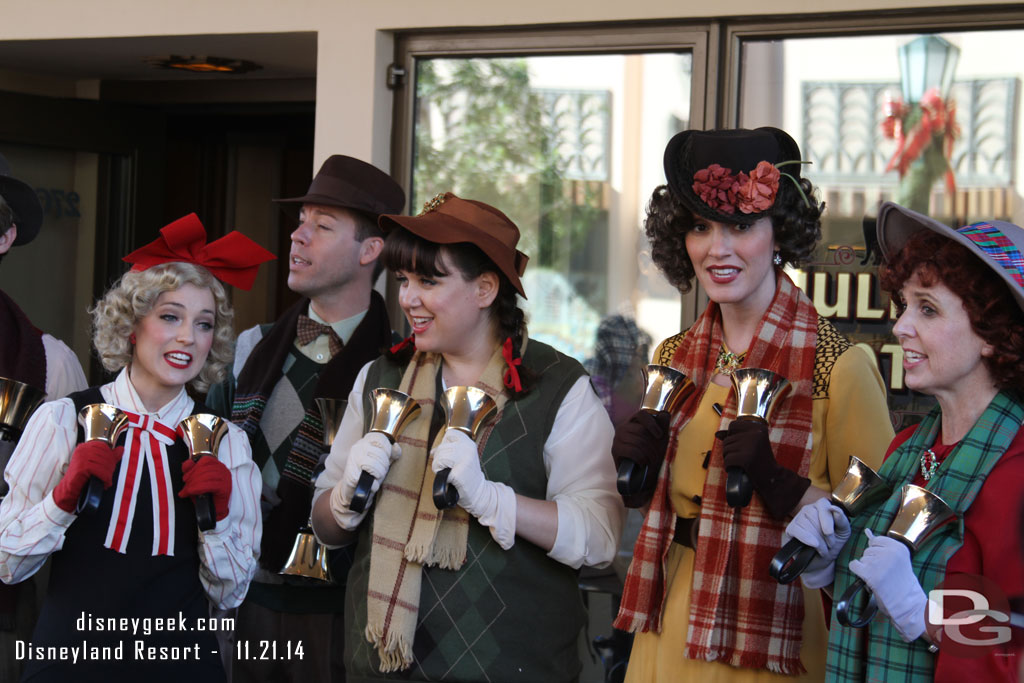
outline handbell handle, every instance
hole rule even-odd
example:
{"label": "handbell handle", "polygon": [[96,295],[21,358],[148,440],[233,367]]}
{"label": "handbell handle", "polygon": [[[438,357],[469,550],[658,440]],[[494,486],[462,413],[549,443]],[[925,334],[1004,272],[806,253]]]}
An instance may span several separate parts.
{"label": "handbell handle", "polygon": [[648,485],[648,476],[650,472],[649,466],[640,464],[635,461],[627,459],[623,459],[619,464],[617,471],[616,487],[620,495],[625,497],[630,496],[636,496],[646,489]]}
{"label": "handbell handle", "polygon": [[450,485],[448,481],[451,473],[451,468],[444,468],[437,473],[434,480],[432,493],[435,506],[438,510],[444,510],[453,508],[457,505],[459,498],[459,494],[457,489],[454,485]]}
{"label": "handbell handle", "polygon": [[207,531],[213,529],[216,525],[216,511],[212,493],[205,493],[192,498],[196,513],[197,526],[200,531]]}
{"label": "handbell handle", "polygon": [[103,496],[104,490],[103,482],[98,477],[90,477],[86,485],[80,493],[79,497],[75,510],[76,514],[90,514],[94,512],[98,509]]}
{"label": "handbell handle", "polygon": [[360,513],[364,511],[372,490],[375,479],[370,473],[363,470],[360,474],[360,476],[353,493],[352,498],[349,504],[349,509],[353,512]]}
{"label": "handbell handle", "polygon": [[[857,628],[863,628],[871,621],[877,612],[877,604],[873,594],[862,579],[858,579],[850,585],[836,604],[837,618],[841,625]],[[859,591],[868,589],[869,599],[859,619],[853,619],[850,615],[851,604]]]}
{"label": "handbell handle", "polygon": [[743,469],[739,467],[727,467],[726,492],[726,500],[729,507],[738,508],[746,507],[751,502],[753,491],[753,486],[749,477]]}
{"label": "handbell handle", "polygon": [[772,559],[769,568],[769,574],[781,584],[789,584],[801,575],[815,557],[818,552],[812,547],[795,538],[791,538]]}
{"label": "handbell handle", "polygon": [[[120,436],[129,427],[129,418],[122,410],[108,404],[89,404],[79,411],[78,420],[82,426],[86,441],[101,440],[113,448]],[[102,481],[96,477],[90,477],[80,493],[75,510],[76,514],[92,514],[99,508],[105,489]]]}

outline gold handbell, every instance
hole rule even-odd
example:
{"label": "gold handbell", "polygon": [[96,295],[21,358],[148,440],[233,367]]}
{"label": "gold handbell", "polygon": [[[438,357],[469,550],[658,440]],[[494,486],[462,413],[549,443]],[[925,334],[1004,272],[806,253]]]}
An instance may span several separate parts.
{"label": "gold handbell", "polygon": [[[420,405],[404,392],[385,388],[376,388],[371,393],[371,425],[368,431],[384,434],[391,443],[395,442],[400,432],[420,414]],[[358,513],[364,510],[372,490],[374,478],[369,472],[362,471],[349,504],[349,509]]]}
{"label": "gold handbell", "polygon": [[[847,471],[830,495],[831,503],[840,508],[847,518],[852,518],[877,501],[887,499],[891,493],[889,484],[857,457],[850,455]],[[796,538],[791,538],[773,558],[769,567],[769,574],[783,584],[789,584],[800,575],[817,555],[817,551],[812,547],[804,544]]]}
{"label": "gold handbell", "polygon": [[[898,540],[907,545],[911,554],[915,553],[928,539],[947,525],[958,520],[956,513],[942,498],[930,491],[912,484],[905,484],[901,490],[901,501],[900,506],[886,533],[888,537]],[[852,619],[849,613],[851,604],[857,593],[867,587],[862,579],[858,579],[844,593],[836,604],[837,618],[842,625],[862,628],[869,623],[877,611],[877,605],[871,592],[868,602],[859,619]]]}
{"label": "gold handbell", "polygon": [[320,413],[323,426],[323,444],[330,447],[340,426],[345,411],[347,406],[347,400],[342,399],[322,398],[315,398],[314,401]]}
{"label": "gold handbell", "polygon": [[[736,420],[757,420],[768,424],[772,414],[780,399],[791,390],[791,384],[784,377],[770,370],[758,368],[740,368],[732,372],[730,376],[736,396],[737,407]],[[735,508],[748,506],[753,493],[753,487],[746,473],[739,467],[727,468],[726,497],[727,503]]]}
{"label": "gold handbell", "polygon": [[[196,461],[203,456],[210,456],[216,458],[220,442],[228,431],[228,422],[218,416],[206,413],[201,413],[184,418],[177,427],[189,451],[192,460]],[[212,494],[202,494],[192,499],[195,506],[198,529],[204,531],[212,529],[216,526],[216,512]]]}
{"label": "gold handbell", "polygon": [[[670,367],[656,364],[650,364],[642,368],[645,385],[645,389],[640,410],[654,414],[664,410],[672,414],[696,389],[692,380],[683,373]],[[635,461],[624,459],[619,464],[617,475],[617,489],[622,496],[634,496],[647,488],[647,479],[650,473],[648,467],[639,467]]]}
{"label": "gold handbell", "polygon": [[[85,405],[78,413],[78,423],[82,426],[85,442],[101,440],[114,448],[119,437],[129,426],[129,416],[116,407],[105,403]],[[75,509],[77,514],[91,513],[98,509],[103,495],[103,482],[96,477],[91,477],[82,491]]]}
{"label": "gold handbell", "polygon": [[36,387],[8,378],[0,377],[0,440],[16,441],[20,436],[31,415],[45,399],[45,393]]}
{"label": "gold handbell", "polygon": [[791,385],[787,379],[770,370],[758,368],[741,368],[734,371],[730,376],[737,399],[736,419],[756,419],[768,423],[780,399],[790,391]]}
{"label": "gold handbell", "polygon": [[312,530],[311,519],[297,535],[285,566],[278,574],[282,575],[297,576],[321,582],[333,583],[333,578],[329,569],[327,549],[318,542]]}
{"label": "gold handbell", "polygon": [[[497,407],[494,399],[481,389],[471,386],[456,386],[447,388],[443,395],[441,403],[445,414],[446,428],[461,431],[475,441],[481,427],[497,413]],[[456,488],[447,484],[451,468],[445,468],[435,475],[433,487],[433,501],[439,510],[450,509],[458,503],[458,492]]]}

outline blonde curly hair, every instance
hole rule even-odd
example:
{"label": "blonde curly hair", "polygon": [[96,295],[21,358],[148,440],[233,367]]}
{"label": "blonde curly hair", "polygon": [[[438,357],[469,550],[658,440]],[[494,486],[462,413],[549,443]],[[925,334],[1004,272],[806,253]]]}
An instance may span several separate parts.
{"label": "blonde curly hair", "polygon": [[114,373],[129,365],[133,355],[133,349],[129,339],[135,324],[149,313],[162,293],[176,290],[187,284],[212,290],[216,308],[213,342],[205,364],[198,375],[188,384],[198,392],[205,393],[211,385],[222,381],[233,358],[235,336],[233,328],[234,313],[223,286],[205,267],[183,262],[173,262],[152,267],[142,271],[130,271],[124,274],[89,311],[92,316],[93,332],[93,344],[104,368]]}

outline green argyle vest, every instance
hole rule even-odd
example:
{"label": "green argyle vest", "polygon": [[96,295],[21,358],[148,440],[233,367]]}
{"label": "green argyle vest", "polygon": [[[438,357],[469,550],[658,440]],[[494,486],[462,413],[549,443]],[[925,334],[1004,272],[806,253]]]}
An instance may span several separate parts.
{"label": "green argyle vest", "polygon": [[[418,620],[413,644],[414,662],[410,670],[389,675],[380,673],[378,655],[365,636],[372,513],[362,526],[346,595],[346,670],[349,683],[387,679],[465,681],[566,681],[576,679],[581,668],[577,647],[585,617],[576,570],[549,558],[544,550],[519,537],[509,551],[503,551],[492,538],[489,529],[470,516],[467,562],[458,572],[424,566]],[[505,483],[524,496],[545,500],[547,479],[542,452],[562,400],[578,378],[586,373],[578,362],[544,344],[531,339],[522,364],[537,373],[537,385],[522,399],[506,403],[502,418],[489,437],[482,457],[484,474],[489,480]],[[404,369],[380,358],[370,367],[364,387],[364,415],[369,415],[368,390],[377,387],[398,388]],[[434,425],[443,425],[443,416],[434,415]]]}

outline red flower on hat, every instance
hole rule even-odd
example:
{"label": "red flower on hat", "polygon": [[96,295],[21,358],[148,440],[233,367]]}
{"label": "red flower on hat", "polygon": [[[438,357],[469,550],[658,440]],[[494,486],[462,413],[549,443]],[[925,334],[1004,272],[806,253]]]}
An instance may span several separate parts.
{"label": "red flower on hat", "polygon": [[726,213],[734,213],[737,200],[737,177],[732,175],[731,169],[725,168],[717,164],[713,164],[708,167],[697,171],[694,175],[693,190],[703,202],[713,209]]}
{"label": "red flower on hat", "polygon": [[739,198],[738,207],[741,212],[746,214],[763,212],[773,205],[779,187],[780,171],[767,161],[760,161],[755,169],[750,173],[745,182],[741,179],[738,185],[737,193]]}

